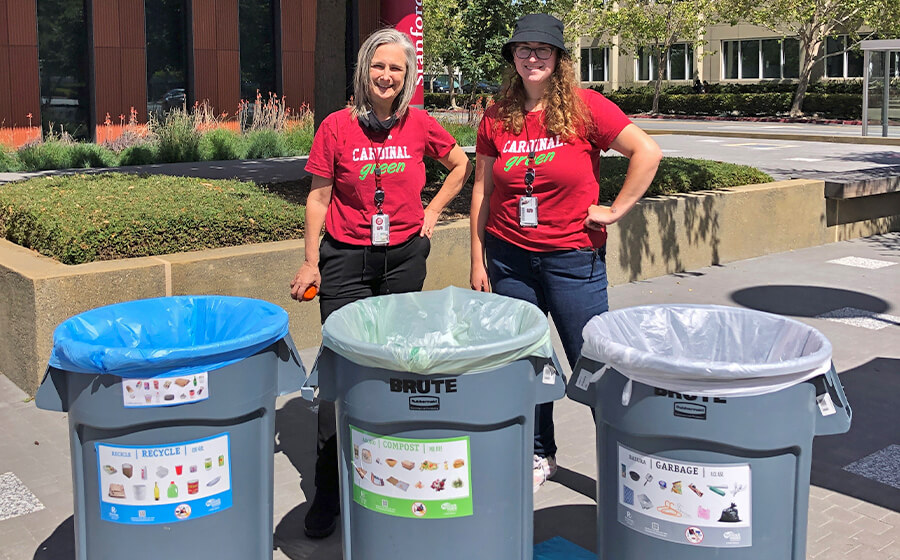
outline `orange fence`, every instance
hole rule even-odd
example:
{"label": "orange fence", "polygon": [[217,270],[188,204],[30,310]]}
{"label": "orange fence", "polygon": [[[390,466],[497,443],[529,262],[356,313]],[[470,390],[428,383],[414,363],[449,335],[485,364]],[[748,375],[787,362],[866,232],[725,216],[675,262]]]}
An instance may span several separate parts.
{"label": "orange fence", "polygon": [[41,127],[30,127],[0,127],[0,144],[12,149],[16,149],[30,142],[41,140]]}

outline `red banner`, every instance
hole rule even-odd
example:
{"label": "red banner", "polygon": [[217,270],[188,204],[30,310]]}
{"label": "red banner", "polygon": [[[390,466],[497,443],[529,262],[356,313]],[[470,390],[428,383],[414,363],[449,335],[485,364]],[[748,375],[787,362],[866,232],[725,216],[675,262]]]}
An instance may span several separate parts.
{"label": "red banner", "polygon": [[423,22],[423,0],[381,0],[381,20],[409,36],[415,48],[417,65],[416,88],[412,101],[413,106],[424,107],[423,67],[424,57]]}

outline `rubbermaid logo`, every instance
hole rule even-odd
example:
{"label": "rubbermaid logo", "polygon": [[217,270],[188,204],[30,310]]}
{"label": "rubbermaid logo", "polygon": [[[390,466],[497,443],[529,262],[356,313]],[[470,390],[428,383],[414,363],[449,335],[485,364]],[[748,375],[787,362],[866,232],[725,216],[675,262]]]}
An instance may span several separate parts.
{"label": "rubbermaid logo", "polygon": [[417,397],[409,397],[409,410],[440,410],[440,397],[419,396]]}
{"label": "rubbermaid logo", "polygon": [[684,402],[676,402],[674,405],[674,416],[679,417],[706,420],[706,407],[707,406]]}

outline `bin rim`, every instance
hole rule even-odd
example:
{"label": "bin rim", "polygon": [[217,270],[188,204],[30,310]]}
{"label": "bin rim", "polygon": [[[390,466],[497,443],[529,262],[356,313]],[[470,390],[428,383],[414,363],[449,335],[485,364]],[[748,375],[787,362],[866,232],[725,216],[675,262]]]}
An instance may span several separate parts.
{"label": "bin rim", "polygon": [[[832,346],[826,337],[815,328],[799,321],[779,315],[745,308],[717,305],[685,304],[660,304],[636,306],[612,311],[593,317],[584,328],[582,355],[586,358],[606,365],[632,380],[664,389],[698,395],[739,396],[759,395],[780,390],[825,373],[831,368]],[[752,317],[769,323],[770,327],[787,326],[806,337],[801,347],[812,349],[810,353],[782,361],[746,363],[669,356],[633,347],[601,335],[601,331],[627,314],[679,313],[701,311],[716,315],[726,313],[732,316]]]}
{"label": "bin rim", "polygon": [[[208,295],[185,295],[132,300],[99,307],[80,313],[64,321],[54,330],[52,350],[48,365],[53,368],[71,373],[90,374],[111,374],[123,377],[146,377],[186,375],[219,369],[253,355],[288,335],[288,314],[281,307],[264,300],[234,296]],[[139,318],[146,321],[150,312],[169,310],[167,326],[172,327],[173,309],[190,310],[190,319],[199,311],[212,311],[216,303],[256,315],[253,322],[240,325],[244,329],[221,340],[191,340],[189,344],[152,346],[146,346],[147,329],[140,322],[129,322]],[[166,327],[161,322],[154,327]],[[82,333],[87,335],[84,339],[78,338]]]}
{"label": "bin rim", "polygon": [[[553,351],[547,318],[538,307],[526,301],[487,292],[482,292],[451,286],[444,289],[370,297],[353,302],[332,313],[324,323],[322,332],[323,346],[358,365],[426,375],[435,374],[475,374],[501,367],[516,360],[530,357],[551,358]],[[439,352],[431,353],[427,356],[416,348],[397,348],[385,343],[367,341],[359,339],[347,340],[342,333],[350,316],[362,309],[385,303],[389,298],[398,303],[405,299],[420,300],[451,301],[462,300],[485,302],[490,305],[505,305],[506,309],[519,311],[523,320],[533,323],[523,330],[500,340],[464,346],[450,346],[438,348]]]}

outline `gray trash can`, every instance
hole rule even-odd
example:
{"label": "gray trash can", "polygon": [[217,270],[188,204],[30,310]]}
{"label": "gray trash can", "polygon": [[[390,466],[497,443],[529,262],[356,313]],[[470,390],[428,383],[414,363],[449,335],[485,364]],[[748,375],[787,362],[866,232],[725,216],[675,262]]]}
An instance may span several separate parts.
{"label": "gray trash can", "polygon": [[356,560],[399,558],[461,558],[532,559],[533,507],[532,472],[534,404],[563,398],[566,383],[554,363],[547,319],[535,305],[493,294],[450,288],[438,291],[367,298],[340,309],[329,317],[323,328],[323,346],[312,376],[318,375],[320,397],[336,403],[344,558]]}
{"label": "gray trash can", "polygon": [[98,308],[68,319],[56,329],[48,371],[35,397],[38,408],[68,412],[73,480],[76,557],[80,560],[107,558],[151,559],[196,557],[225,558],[271,558],[273,534],[273,451],[276,396],[300,389],[305,373],[287,330],[287,313],[279,307],[260,300],[215,296],[183,296],[134,301]]}
{"label": "gray trash can", "polygon": [[662,305],[629,308],[594,317],[584,329],[585,345],[566,390],[569,398],[596,408],[598,470],[597,483],[598,558],[605,560],[686,559],[805,559],[806,532],[813,436],[847,432],[852,414],[831,361],[831,345],[820,332],[802,323],[776,315],[722,306]]}

